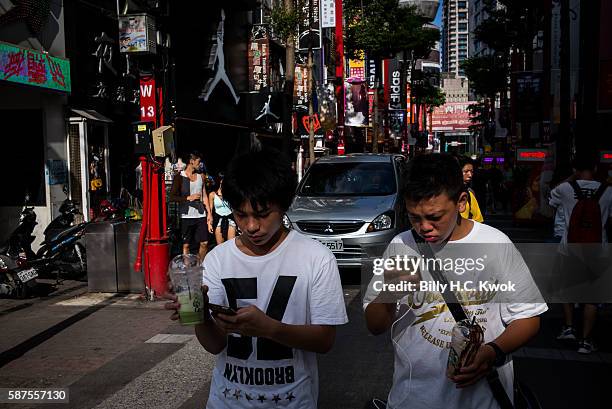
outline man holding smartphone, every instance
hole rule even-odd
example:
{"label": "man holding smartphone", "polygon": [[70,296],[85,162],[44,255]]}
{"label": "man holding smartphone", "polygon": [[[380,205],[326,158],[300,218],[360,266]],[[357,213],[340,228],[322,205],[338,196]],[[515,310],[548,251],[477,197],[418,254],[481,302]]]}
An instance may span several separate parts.
{"label": "man holding smartphone", "polygon": [[[334,255],[322,244],[284,227],[282,218],[294,198],[297,180],[289,162],[279,151],[264,151],[247,154],[232,161],[224,180],[224,198],[231,206],[236,223],[242,232],[241,236],[223,243],[212,250],[204,261],[204,302],[229,307],[237,313],[231,315],[222,313],[217,306],[209,308],[215,311],[204,323],[195,327],[196,336],[207,351],[217,355],[217,362],[212,377],[206,409],[259,407],[316,408],[318,398],[318,375],[316,353],[327,353],[335,342],[336,326],[348,322],[337,264]],[[178,302],[166,304],[167,309],[178,309]]]}

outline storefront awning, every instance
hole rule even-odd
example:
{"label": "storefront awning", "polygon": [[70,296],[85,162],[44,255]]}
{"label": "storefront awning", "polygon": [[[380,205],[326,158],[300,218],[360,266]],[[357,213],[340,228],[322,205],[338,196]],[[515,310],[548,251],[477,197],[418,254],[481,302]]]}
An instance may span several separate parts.
{"label": "storefront awning", "polygon": [[[78,116],[89,120],[107,123],[113,123],[114,121],[106,117],[98,112],[94,110],[87,110],[71,109],[72,113],[78,115]],[[73,116],[69,119],[73,120]]]}

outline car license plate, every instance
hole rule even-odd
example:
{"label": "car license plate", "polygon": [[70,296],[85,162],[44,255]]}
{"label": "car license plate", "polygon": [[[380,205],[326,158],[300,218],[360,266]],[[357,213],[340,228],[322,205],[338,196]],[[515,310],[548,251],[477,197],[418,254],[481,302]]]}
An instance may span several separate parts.
{"label": "car license plate", "polygon": [[37,277],[39,275],[38,274],[35,268],[31,268],[26,270],[20,271],[18,271],[17,274],[20,280],[24,283],[29,281]]}
{"label": "car license plate", "polygon": [[324,245],[328,247],[332,252],[342,252],[343,250],[343,241],[341,240],[332,240],[316,239],[319,241]]}

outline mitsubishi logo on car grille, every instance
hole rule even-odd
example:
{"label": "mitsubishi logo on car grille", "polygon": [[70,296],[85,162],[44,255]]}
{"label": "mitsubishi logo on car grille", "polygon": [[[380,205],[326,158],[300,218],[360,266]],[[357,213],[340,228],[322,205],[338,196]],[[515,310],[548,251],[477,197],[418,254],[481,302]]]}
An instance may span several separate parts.
{"label": "mitsubishi logo on car grille", "polygon": [[331,226],[330,224],[327,224],[326,228],[324,230],[325,233],[333,233],[334,231]]}

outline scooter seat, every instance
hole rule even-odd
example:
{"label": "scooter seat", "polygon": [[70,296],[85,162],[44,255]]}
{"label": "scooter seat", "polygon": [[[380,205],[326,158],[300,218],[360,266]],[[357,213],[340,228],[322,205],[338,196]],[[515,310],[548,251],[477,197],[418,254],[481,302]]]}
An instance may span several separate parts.
{"label": "scooter seat", "polygon": [[48,244],[59,241],[64,238],[73,234],[73,233],[78,231],[84,228],[84,223],[81,223],[70,227],[65,230],[62,231],[55,235],[49,240],[44,241]]}

